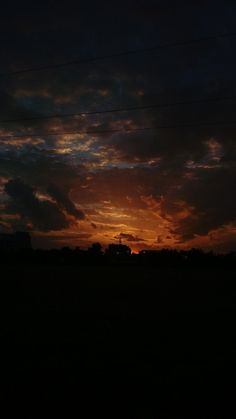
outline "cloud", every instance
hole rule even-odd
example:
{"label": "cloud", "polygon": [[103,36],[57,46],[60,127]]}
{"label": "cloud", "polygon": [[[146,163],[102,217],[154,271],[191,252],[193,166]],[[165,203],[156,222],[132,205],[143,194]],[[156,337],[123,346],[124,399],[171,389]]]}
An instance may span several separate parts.
{"label": "cloud", "polygon": [[131,235],[133,234],[125,233],[121,233],[113,238],[117,239],[121,239],[121,240],[123,239],[130,242],[142,242],[146,241],[144,239],[137,236]]}
{"label": "cloud", "polygon": [[67,212],[69,214],[77,218],[78,219],[84,219],[85,217],[84,213],[80,210],[76,208],[74,204],[70,199],[68,196],[68,192],[64,191],[55,185],[50,185],[47,189],[47,190],[51,197],[55,199],[60,207],[64,208]]}
{"label": "cloud", "polygon": [[36,197],[34,189],[30,186],[26,184],[19,179],[11,179],[5,186],[5,190],[8,195],[11,199],[10,206],[11,211],[14,211],[20,215],[24,219],[26,223],[31,223],[34,229],[42,231],[61,230],[61,229],[69,227],[69,223],[64,214],[58,207],[57,205],[49,201],[42,201]]}
{"label": "cloud", "polygon": [[189,240],[198,235],[206,235],[212,230],[233,222],[236,218],[236,200],[232,193],[236,179],[236,171],[234,167],[228,168],[221,167],[208,170],[202,169],[193,169],[194,176],[181,182],[182,184],[179,190],[172,189],[167,193],[162,201],[161,205],[163,213],[172,217],[174,227],[173,228],[174,233],[180,236],[183,241]]}

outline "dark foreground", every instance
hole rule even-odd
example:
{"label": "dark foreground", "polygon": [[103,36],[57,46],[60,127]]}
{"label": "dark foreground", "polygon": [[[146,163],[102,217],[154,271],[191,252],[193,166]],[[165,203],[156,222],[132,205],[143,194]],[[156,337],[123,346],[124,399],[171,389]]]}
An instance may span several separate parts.
{"label": "dark foreground", "polygon": [[15,268],[10,266],[2,269],[0,288],[1,320],[1,380],[3,385],[1,405],[7,406],[7,413],[1,417],[48,418],[93,418],[97,417],[110,418],[224,418],[235,417],[236,335],[236,269],[182,268],[163,269],[131,266],[85,267],[19,266]]}

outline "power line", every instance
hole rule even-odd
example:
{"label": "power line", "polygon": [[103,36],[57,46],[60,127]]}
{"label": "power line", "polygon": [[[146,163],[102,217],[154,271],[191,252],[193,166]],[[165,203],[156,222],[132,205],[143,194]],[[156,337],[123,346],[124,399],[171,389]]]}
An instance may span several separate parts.
{"label": "power line", "polygon": [[21,69],[4,73],[0,73],[0,77],[12,76],[20,74],[32,72],[36,72],[50,70],[70,66],[101,61],[112,58],[118,58],[124,56],[153,52],[164,49],[192,45],[197,44],[203,42],[209,42],[218,39],[223,39],[232,37],[236,37],[236,33],[224,33],[222,34],[205,36],[200,38],[186,41],[180,41],[167,43],[159,45],[152,47],[143,48],[108,54],[74,60],[68,61],[63,62],[55,64],[49,64],[23,69]]}
{"label": "power line", "polygon": [[211,103],[223,101],[228,100],[232,100],[236,99],[236,95],[231,96],[223,97],[218,97],[206,99],[200,99],[194,100],[173,102],[160,104],[153,104],[141,106],[115,108],[107,110],[103,110],[99,111],[98,110],[92,111],[87,111],[75,113],[59,114],[54,114],[50,115],[40,116],[21,118],[0,120],[0,123],[8,123],[24,121],[43,120],[53,119],[58,118],[71,118],[79,116],[86,116],[104,114],[125,112],[134,111],[171,107],[206,103]]}
{"label": "power line", "polygon": [[185,128],[200,127],[215,126],[236,125],[236,120],[234,121],[221,121],[211,122],[193,123],[189,123],[168,125],[150,126],[146,127],[134,128],[124,128],[114,129],[94,130],[76,131],[68,132],[51,132],[27,134],[16,134],[0,135],[0,139],[21,138],[42,137],[55,136],[72,135],[91,134],[95,134],[120,133],[137,132],[146,131],[172,129]]}

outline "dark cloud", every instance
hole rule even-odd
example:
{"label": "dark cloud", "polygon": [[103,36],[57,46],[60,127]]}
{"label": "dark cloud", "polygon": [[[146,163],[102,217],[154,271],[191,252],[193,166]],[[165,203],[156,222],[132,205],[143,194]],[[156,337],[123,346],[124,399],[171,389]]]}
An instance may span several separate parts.
{"label": "dark cloud", "polygon": [[125,233],[121,233],[113,238],[117,239],[121,239],[121,240],[123,239],[127,241],[134,242],[144,242],[145,240],[137,236],[132,235],[132,234]]}
{"label": "dark cloud", "polygon": [[[215,169],[199,169],[195,171],[194,176],[187,181],[183,182],[180,190],[172,190],[167,193],[162,203],[162,207],[163,213],[171,215],[176,221],[176,228],[173,230],[175,234],[179,235],[183,241],[189,240],[197,235],[207,235],[210,231],[229,224],[235,221],[236,217],[236,200],[232,192],[236,179],[236,172],[235,168],[217,168]],[[178,215],[182,211],[186,211],[186,215],[178,219]]]}
{"label": "dark cloud", "polygon": [[54,182],[54,179],[62,183],[63,186],[69,184],[74,177],[75,173],[74,169],[60,159],[52,153],[39,147],[32,145],[25,146],[22,150],[18,151],[15,146],[6,150],[2,149],[3,145],[1,142],[0,165],[0,174],[3,176],[16,177],[18,176],[26,180],[33,181],[34,184],[41,184],[45,185],[49,179]]}
{"label": "dark cloud", "polygon": [[53,203],[49,201],[43,201],[38,199],[35,194],[35,190],[30,186],[26,184],[19,179],[11,179],[5,186],[5,190],[8,195],[11,199],[10,208],[22,217],[27,222],[32,223],[33,227],[34,228],[41,231],[60,230],[64,228],[69,227],[69,223],[66,218],[62,211]]}
{"label": "dark cloud", "polygon": [[68,192],[64,191],[63,191],[58,187],[55,185],[50,185],[47,189],[47,190],[51,197],[53,197],[57,202],[59,206],[65,209],[67,213],[77,218],[78,219],[84,219],[85,217],[84,213],[80,210],[76,208],[74,204],[70,199],[68,196]]}

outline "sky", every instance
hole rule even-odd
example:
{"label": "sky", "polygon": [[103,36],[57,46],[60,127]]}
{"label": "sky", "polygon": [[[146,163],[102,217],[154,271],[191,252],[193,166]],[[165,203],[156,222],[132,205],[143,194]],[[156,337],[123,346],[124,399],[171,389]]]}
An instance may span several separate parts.
{"label": "sky", "polygon": [[[68,246],[85,248],[95,241],[104,245],[121,240],[135,251],[146,249],[200,247],[207,250],[230,251],[236,249],[236,200],[235,195],[236,173],[236,70],[235,1],[129,0],[125,2],[88,1],[84,2],[9,2],[2,6],[0,20],[0,52],[1,56],[0,89],[0,232],[30,231],[34,247],[46,248]],[[118,55],[124,51],[142,50],[134,54]],[[131,107],[144,108],[101,113]],[[59,65],[74,61],[84,61],[76,64]],[[80,114],[72,117],[62,117],[66,114]],[[88,116],[87,112],[102,112]],[[165,47],[155,50],[159,44]],[[54,68],[38,69],[54,65]],[[40,70],[20,72],[29,69]]]}

